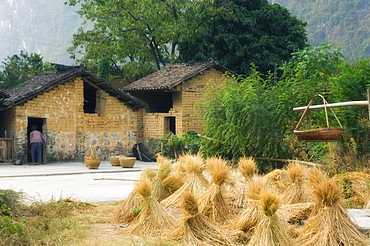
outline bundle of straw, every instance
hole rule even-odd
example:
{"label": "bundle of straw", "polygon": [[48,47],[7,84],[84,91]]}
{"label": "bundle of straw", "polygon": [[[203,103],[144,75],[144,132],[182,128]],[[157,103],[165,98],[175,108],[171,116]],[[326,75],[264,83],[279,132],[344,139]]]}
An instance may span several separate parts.
{"label": "bundle of straw", "polygon": [[266,180],[261,177],[256,176],[247,182],[248,184],[248,192],[247,196],[248,200],[246,207],[241,213],[236,216],[234,220],[230,221],[228,228],[233,229],[239,230],[245,232],[253,232],[254,228],[260,221],[262,217],[262,212],[259,206],[260,195],[262,191],[267,190]]}
{"label": "bundle of straw", "polygon": [[288,225],[285,221],[280,218],[276,213],[280,205],[279,198],[277,195],[267,191],[262,191],[260,195],[260,199],[259,203],[262,214],[259,222],[255,229],[248,246],[283,246],[291,246],[295,245],[293,240],[290,238],[286,232]]}
{"label": "bundle of straw", "polygon": [[197,203],[194,197],[191,193],[184,193],[182,200],[182,206],[183,214],[180,219],[178,225],[174,231],[169,234],[170,239],[181,241],[182,245],[192,246],[207,245],[211,246],[230,245],[236,245],[237,234],[235,231],[231,231],[222,229],[216,224],[210,220],[205,216],[199,212]]}
{"label": "bundle of straw", "polygon": [[290,183],[287,188],[282,194],[282,195],[281,199],[282,203],[287,204],[304,203],[308,201],[309,197],[304,186],[305,182],[305,179],[306,167],[302,165],[297,162],[292,162],[288,164],[287,168],[287,172],[290,182]]}
{"label": "bundle of straw", "polygon": [[343,174],[338,174],[333,177],[340,183],[345,190],[345,199],[352,204],[357,207],[365,207],[369,199],[370,195],[370,190],[369,186],[370,174],[365,172],[348,172]]}
{"label": "bundle of straw", "polygon": [[241,157],[238,161],[237,165],[237,169],[231,173],[231,175],[233,182],[230,183],[230,191],[227,195],[227,199],[232,206],[237,209],[244,209],[247,202],[247,194],[248,190],[247,181],[258,174],[258,169],[255,161],[251,158],[245,157]]}
{"label": "bundle of straw", "polygon": [[213,157],[211,168],[209,169],[212,179],[212,184],[204,194],[199,197],[199,209],[201,213],[208,217],[213,221],[222,224],[228,221],[235,213],[226,201],[225,198],[225,184],[227,180],[230,176],[230,168],[225,160],[218,158],[214,159]]}
{"label": "bundle of straw", "polygon": [[266,174],[264,177],[270,190],[272,190],[279,194],[284,192],[283,191],[288,187],[290,183],[288,175],[287,170],[283,169],[276,169]]}
{"label": "bundle of straw", "polygon": [[238,161],[238,169],[243,176],[248,180],[258,173],[258,169],[257,165],[255,161],[252,157],[241,157]]}
{"label": "bundle of straw", "polygon": [[311,214],[313,209],[315,205],[313,202],[309,202],[305,203],[298,203],[287,205],[282,205],[280,209],[277,212],[282,218],[290,224],[293,224],[302,225],[304,221],[306,221]]}
{"label": "bundle of straw", "polygon": [[227,192],[225,194],[225,198],[230,206],[231,206],[235,209],[240,210],[244,209],[246,205],[248,202],[247,195],[249,191],[247,181],[245,177],[236,169],[232,169],[230,172],[230,181],[227,183],[226,188]]}
{"label": "bundle of straw", "polygon": [[[134,189],[129,195],[127,199],[120,204],[115,212],[115,217],[119,223],[121,223],[125,224],[129,223],[133,220],[140,210],[141,208],[141,195],[137,193],[138,192]],[[142,171],[140,179],[143,178],[153,179],[154,178],[156,174],[155,174],[154,170],[149,167]]]}
{"label": "bundle of straw", "polygon": [[370,245],[370,240],[365,235],[361,233],[351,219],[343,205],[341,199],[342,194],[340,188],[339,188],[335,179],[326,179],[317,184],[314,189],[313,192],[316,202],[318,208],[315,214],[308,219],[302,230],[303,233],[297,239],[300,244],[304,246],[326,246],[349,245],[363,246]]}
{"label": "bundle of straw", "polygon": [[136,184],[135,191],[142,196],[142,205],[141,210],[139,214],[131,223],[128,227],[124,229],[124,232],[128,234],[132,234],[140,236],[160,236],[169,231],[172,230],[175,224],[175,220],[159,203],[156,198],[152,196],[152,184],[148,178],[143,178]]}
{"label": "bundle of straw", "polygon": [[195,196],[198,196],[202,194],[207,190],[209,186],[209,182],[206,178],[203,173],[205,166],[203,159],[198,156],[186,155],[181,158],[181,164],[185,172],[186,172],[184,184],[177,190],[167,198],[161,201],[161,205],[163,205],[166,209],[171,208],[175,209],[180,207],[181,202],[181,198],[185,192],[189,192]]}
{"label": "bundle of straw", "polygon": [[[153,195],[158,199],[156,200],[160,201],[168,197],[171,193],[171,187],[166,187],[164,183],[164,180],[169,177],[169,176],[171,172],[171,161],[168,159],[164,159],[164,158],[159,162],[157,162],[157,166],[158,166],[157,170],[156,175],[153,181]],[[168,183],[166,184],[170,184],[172,183]]]}

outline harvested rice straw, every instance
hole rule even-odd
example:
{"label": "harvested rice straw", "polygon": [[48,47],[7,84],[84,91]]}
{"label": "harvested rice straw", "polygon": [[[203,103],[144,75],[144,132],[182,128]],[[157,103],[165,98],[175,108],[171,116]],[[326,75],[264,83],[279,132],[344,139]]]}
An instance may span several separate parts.
{"label": "harvested rice straw", "polygon": [[281,200],[283,204],[288,204],[303,203],[308,202],[309,198],[309,194],[306,191],[305,186],[304,188],[305,180],[306,167],[302,165],[297,162],[290,162],[287,167],[287,173],[290,180],[290,183],[284,192],[282,193]]}
{"label": "harvested rice straw", "polygon": [[269,189],[274,191],[278,194],[281,194],[288,186],[290,182],[289,181],[287,170],[280,169],[276,169],[267,174],[263,176],[265,178]]}
{"label": "harvested rice straw", "polygon": [[225,183],[230,176],[230,168],[225,160],[218,158],[213,158],[212,163],[212,168],[208,170],[212,177],[211,184],[208,189],[205,193],[199,197],[199,208],[200,212],[215,222],[222,224],[226,223],[231,217],[231,216],[236,214],[236,211],[233,211],[231,206],[226,202],[225,197]]}
{"label": "harvested rice straw", "polygon": [[169,231],[172,230],[175,224],[175,220],[159,203],[156,198],[152,196],[152,184],[148,178],[143,178],[136,184],[135,188],[136,192],[142,196],[142,206],[141,210],[139,214],[131,223],[128,227],[124,229],[124,233],[131,234],[139,236],[160,236]]}
{"label": "harvested rice straw", "polygon": [[290,224],[293,224],[302,225],[304,221],[306,221],[311,214],[312,211],[315,205],[315,203],[311,202],[307,202],[305,203],[298,203],[287,205],[282,204],[280,208],[277,212],[282,218]]}
{"label": "harvested rice straw", "polygon": [[153,195],[158,199],[156,200],[160,201],[166,198],[171,194],[169,188],[168,190],[165,186],[163,181],[170,175],[171,171],[171,161],[168,159],[163,158],[160,160],[162,161],[157,163],[157,170],[156,175],[153,180]]}
{"label": "harvested rice straw", "polygon": [[[307,174],[306,188],[307,190],[310,194],[310,200],[313,201],[318,198],[314,195],[314,192],[322,183],[327,181],[328,179],[327,174],[322,170],[316,167],[312,168],[309,168]],[[315,203],[315,205],[312,211],[310,216],[311,216],[315,215],[321,206],[321,204],[319,203]]]}
{"label": "harvested rice straw", "polygon": [[[135,189],[129,194],[129,195],[127,199],[120,204],[115,212],[115,217],[119,223],[125,224],[129,223],[134,219],[137,214],[137,213],[141,208],[141,195],[137,193]],[[155,171],[148,167],[142,171],[140,179],[145,178],[152,179],[156,176]]]}
{"label": "harvested rice straw", "polygon": [[233,181],[230,185],[230,188],[227,197],[228,202],[235,208],[241,210],[239,209],[244,209],[247,202],[247,198],[248,187],[246,182],[258,173],[258,169],[256,163],[252,158],[242,157],[238,161],[238,168],[232,172],[231,176]]}
{"label": "harvested rice straw", "polygon": [[254,228],[260,221],[262,217],[262,212],[259,206],[259,201],[261,192],[267,190],[266,180],[261,177],[256,176],[247,182],[248,183],[249,191],[247,195],[248,201],[246,205],[246,208],[231,221],[230,222],[227,227],[233,229],[239,230],[245,232],[253,232]]}
{"label": "harvested rice straw", "polygon": [[203,159],[198,156],[186,155],[180,157],[179,160],[182,159],[182,163],[183,167],[186,172],[184,184],[177,190],[167,198],[161,201],[161,205],[168,209],[171,208],[175,209],[180,207],[181,199],[182,195],[186,192],[189,192],[195,196],[199,196],[208,190],[209,182],[203,174],[205,167]]}
{"label": "harvested rice straw", "polygon": [[170,233],[169,236],[170,239],[180,241],[182,245],[193,246],[218,246],[222,245],[227,246],[236,245],[237,233],[238,232],[222,229],[216,224],[210,220],[205,216],[199,212],[197,202],[194,197],[191,193],[184,193],[182,199],[181,205],[183,213],[175,230]]}
{"label": "harvested rice straw", "polygon": [[237,169],[233,169],[230,173],[230,180],[232,181],[227,182],[225,197],[229,205],[238,210],[241,210],[245,208],[248,200],[247,195],[249,191],[246,179]]}
{"label": "harvested rice straw", "polygon": [[318,184],[313,191],[316,202],[319,208],[316,214],[310,217],[302,228],[302,234],[297,238],[297,242],[304,246],[330,246],[347,245],[366,246],[370,245],[370,240],[365,235],[360,232],[348,214],[342,203],[341,198],[342,193],[335,179],[327,179]]}
{"label": "harvested rice straw", "polygon": [[248,180],[258,173],[258,169],[257,165],[255,161],[252,157],[241,157],[238,161],[238,169],[243,176]]}
{"label": "harvested rice straw", "polygon": [[261,191],[259,205],[262,212],[260,220],[258,224],[255,229],[248,246],[294,246],[295,244],[293,240],[289,236],[286,231],[289,226],[285,221],[280,218],[276,212],[280,205],[279,196],[271,192],[266,191]]}
{"label": "harvested rice straw", "polygon": [[353,205],[351,206],[361,207],[365,207],[369,199],[370,191],[369,182],[370,178],[370,174],[366,172],[347,172],[343,174],[336,174],[333,178],[337,180],[345,190],[345,199]]}

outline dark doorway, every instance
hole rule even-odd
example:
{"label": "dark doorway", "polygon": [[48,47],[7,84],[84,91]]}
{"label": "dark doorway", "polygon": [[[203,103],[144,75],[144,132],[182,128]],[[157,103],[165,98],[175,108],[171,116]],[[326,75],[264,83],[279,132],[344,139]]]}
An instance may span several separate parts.
{"label": "dark doorway", "polygon": [[[30,163],[32,162],[31,155],[31,151],[30,139],[29,139],[32,126],[34,126],[35,125],[40,132],[44,135],[44,136],[46,140],[46,119],[44,118],[28,117],[27,136],[27,141],[28,145],[27,146],[27,150],[28,162]],[[46,161],[46,150],[44,147],[43,152],[43,159],[42,157],[44,164]]]}
{"label": "dark doorway", "polygon": [[176,134],[176,124],[175,117],[165,117],[165,128],[166,126],[165,132],[166,134],[170,132],[172,132],[175,136]]}

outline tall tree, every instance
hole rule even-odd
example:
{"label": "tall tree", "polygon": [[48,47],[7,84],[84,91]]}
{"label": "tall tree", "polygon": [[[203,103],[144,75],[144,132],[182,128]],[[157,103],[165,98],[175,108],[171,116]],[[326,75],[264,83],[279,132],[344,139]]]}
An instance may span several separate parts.
{"label": "tall tree", "polygon": [[79,61],[91,66],[95,66],[101,58],[108,58],[112,64],[121,64],[126,79],[137,76],[144,76],[153,71],[159,69],[178,56],[178,42],[190,41],[204,31],[203,25],[215,15],[217,10],[213,0],[194,1],[190,0],[118,0],[107,1],[95,0],[69,0],[70,5],[81,4],[81,8],[78,12],[86,21],[91,22],[94,27],[90,30],[80,30],[73,38],[73,46],[68,50],[72,55],[83,54]]}
{"label": "tall tree", "polygon": [[201,60],[208,58],[214,58],[220,61],[220,63],[237,73],[246,74],[250,73],[250,67],[251,63],[256,64],[260,71],[274,70],[275,67],[290,59],[292,53],[297,51],[306,46],[306,38],[305,23],[290,15],[289,11],[285,8],[277,4],[270,4],[265,0],[231,0],[227,8],[212,21],[207,24],[206,32],[195,41],[187,42],[181,44],[181,59],[186,61],[190,59]]}
{"label": "tall tree", "polygon": [[12,56],[8,56],[2,63],[1,67],[3,71],[0,71],[0,89],[8,89],[13,87],[36,75],[42,71],[52,69],[52,67],[48,62],[44,63],[41,55],[34,53],[29,54],[21,51],[19,55],[16,54]]}

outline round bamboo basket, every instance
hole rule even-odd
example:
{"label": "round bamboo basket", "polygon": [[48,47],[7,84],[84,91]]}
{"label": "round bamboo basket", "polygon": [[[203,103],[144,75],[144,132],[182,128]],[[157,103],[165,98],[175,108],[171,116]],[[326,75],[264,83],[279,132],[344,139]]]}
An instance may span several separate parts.
{"label": "round bamboo basket", "polygon": [[89,170],[90,169],[98,169],[100,165],[101,161],[101,159],[99,158],[92,158],[86,157],[85,159],[85,163]]}
{"label": "round bamboo basket", "polygon": [[320,129],[306,130],[294,130],[294,134],[296,135],[298,139],[307,142],[333,142],[338,140],[341,136],[344,131],[344,128],[318,128]]}
{"label": "round bamboo basket", "polygon": [[122,168],[132,168],[134,165],[136,161],[136,158],[134,157],[120,157],[119,160],[120,164]]}
{"label": "round bamboo basket", "polygon": [[[345,129],[342,126],[339,120],[332,109],[330,109],[336,120],[339,126],[339,127],[334,128],[330,127],[329,122],[327,110],[326,106],[328,102],[325,99],[322,95],[319,94],[312,97],[309,103],[301,117],[294,131],[294,133],[297,137],[299,140],[307,142],[333,142],[338,140],[341,136]],[[325,128],[309,129],[308,130],[298,129],[306,113],[309,109],[309,108],[312,104],[313,100],[318,96],[322,98],[324,105],[326,120],[327,127]]]}
{"label": "round bamboo basket", "polygon": [[112,166],[120,166],[119,156],[111,156],[110,158],[110,162]]}

